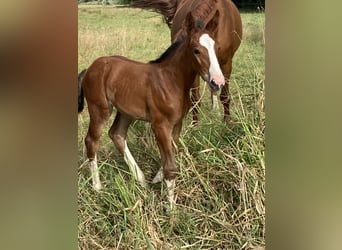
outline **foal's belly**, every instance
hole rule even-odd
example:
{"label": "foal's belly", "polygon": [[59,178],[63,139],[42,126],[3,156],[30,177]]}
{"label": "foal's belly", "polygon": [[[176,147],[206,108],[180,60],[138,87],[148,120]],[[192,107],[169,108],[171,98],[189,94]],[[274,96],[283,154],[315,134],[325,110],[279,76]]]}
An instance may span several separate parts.
{"label": "foal's belly", "polygon": [[110,104],[121,113],[129,117],[133,120],[141,120],[148,121],[151,119],[150,118],[145,99],[138,95],[133,95],[128,92],[118,91],[114,91],[117,89],[112,89],[112,91],[108,92],[107,93],[107,99]]}
{"label": "foal's belly", "polygon": [[136,102],[131,104],[127,103],[126,104],[122,102],[118,103],[114,102],[113,105],[120,113],[124,114],[129,117],[133,120],[137,120],[150,121],[150,116],[148,111],[145,107],[145,104],[143,103]]}

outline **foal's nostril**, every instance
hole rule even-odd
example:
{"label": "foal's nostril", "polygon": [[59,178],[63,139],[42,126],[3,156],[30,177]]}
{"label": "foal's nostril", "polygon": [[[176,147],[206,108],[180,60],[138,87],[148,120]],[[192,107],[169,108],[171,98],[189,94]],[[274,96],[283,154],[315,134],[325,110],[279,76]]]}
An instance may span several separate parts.
{"label": "foal's nostril", "polygon": [[221,88],[214,82],[216,81],[212,80],[210,82],[209,80],[209,85],[212,90],[215,91],[217,91]]}

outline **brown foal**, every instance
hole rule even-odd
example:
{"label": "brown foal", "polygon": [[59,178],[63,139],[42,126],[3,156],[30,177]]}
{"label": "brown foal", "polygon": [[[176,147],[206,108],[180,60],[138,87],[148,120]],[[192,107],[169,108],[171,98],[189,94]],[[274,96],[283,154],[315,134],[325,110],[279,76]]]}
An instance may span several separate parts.
{"label": "brown foal", "polygon": [[[109,131],[109,135],[116,147],[123,156],[131,171],[134,176],[142,186],[146,185],[145,177],[132,155],[126,143],[127,132],[131,123],[136,120],[142,120],[150,122],[160,151],[162,166],[154,178],[153,183],[165,180],[167,187],[167,195],[172,209],[174,202],[175,179],[178,169],[175,163],[172,145],[172,140],[177,143],[182,127],[182,121],[191,106],[190,93],[195,78],[198,73],[208,84],[213,91],[217,91],[224,86],[225,81],[216,56],[218,45],[210,31],[206,30],[201,19],[195,19],[190,12],[183,25],[183,34],[156,60],[146,63],[137,62],[121,56],[109,56],[96,59],[80,77],[81,81],[79,94],[83,94],[87,102],[90,119],[89,129],[85,141],[94,188],[98,190],[102,188],[97,167],[97,153],[99,146],[99,141],[103,126],[112,113],[112,106],[116,108],[117,112],[114,122]],[[81,106],[78,111],[83,111]]]}

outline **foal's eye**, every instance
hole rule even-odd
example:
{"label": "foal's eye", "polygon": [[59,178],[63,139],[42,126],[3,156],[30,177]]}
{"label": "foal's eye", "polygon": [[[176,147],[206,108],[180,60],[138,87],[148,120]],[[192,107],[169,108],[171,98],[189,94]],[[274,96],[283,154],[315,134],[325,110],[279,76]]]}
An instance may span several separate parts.
{"label": "foal's eye", "polygon": [[200,53],[199,49],[195,48],[194,47],[193,52],[195,55],[199,55]]}

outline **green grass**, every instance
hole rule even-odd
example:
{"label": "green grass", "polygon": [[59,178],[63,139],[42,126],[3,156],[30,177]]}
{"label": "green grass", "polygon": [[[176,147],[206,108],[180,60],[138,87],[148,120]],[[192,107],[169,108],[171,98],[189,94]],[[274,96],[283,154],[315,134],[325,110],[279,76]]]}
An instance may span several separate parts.
{"label": "green grass", "polygon": [[[107,131],[113,120],[113,116],[104,130],[100,145],[99,156],[100,175],[104,188],[99,194],[91,188],[91,179],[86,162],[84,139],[88,127],[89,117],[86,109],[78,116],[78,148],[79,156],[78,183],[79,195],[78,199],[79,249],[246,249],[265,248],[265,176],[264,151],[264,13],[242,13],[244,32],[244,39],[234,59],[234,66],[230,84],[232,103],[231,109],[233,122],[227,125],[222,120],[222,108],[218,113],[211,110],[209,93],[206,87],[201,88],[202,99],[200,121],[196,128],[189,127],[192,119],[190,114],[185,118],[176,159],[180,172],[176,182],[176,209],[169,213],[164,184],[148,185],[147,189],[136,185],[126,165],[107,135]],[[87,66],[99,56],[119,54],[140,61],[148,61],[156,58],[170,45],[170,34],[161,17],[154,13],[134,9],[110,7],[79,6],[79,71]],[[131,126],[128,135],[128,144],[137,162],[150,183],[160,166],[160,156],[149,124],[138,121]]]}

